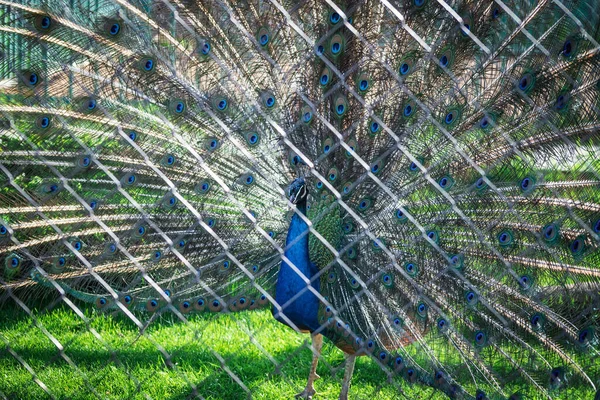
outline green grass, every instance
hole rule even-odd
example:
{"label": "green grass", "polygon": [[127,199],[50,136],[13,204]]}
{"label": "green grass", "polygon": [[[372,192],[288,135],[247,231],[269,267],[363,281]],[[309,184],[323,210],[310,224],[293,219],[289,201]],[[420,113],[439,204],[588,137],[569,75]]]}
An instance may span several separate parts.
{"label": "green grass", "polygon": [[[254,399],[290,399],[305,386],[312,356],[308,346],[309,336],[296,333],[275,321],[268,310],[231,314],[205,314],[188,316],[189,323],[183,323],[171,315],[153,321],[140,338],[137,326],[124,315],[106,315],[89,308],[82,308],[90,326],[65,306],[54,307],[51,311],[33,312],[36,321],[18,307],[5,304],[0,310],[0,339],[29,366],[54,397],[61,399],[93,399],[98,397],[113,399],[194,399],[192,384],[197,388],[198,399],[245,399],[247,392],[221,367],[220,356],[230,372],[238,377]],[[447,397],[421,386],[410,386],[399,380],[392,384],[387,382],[386,374],[370,359],[361,356],[357,361],[351,392],[351,399],[402,399],[398,386],[409,398],[440,399]],[[14,357],[6,346],[0,353],[0,398],[19,399],[45,399],[50,397],[34,380],[31,373]],[[326,341],[318,371],[322,378],[316,382],[317,399],[337,399],[343,373],[343,353]],[[40,328],[46,329],[64,348],[64,354],[77,368],[70,365]],[[98,331],[105,344],[94,337],[90,330]],[[170,358],[170,363],[157,347],[161,346]],[[138,314],[142,321],[149,316]],[[107,347],[114,349],[114,358]]]}

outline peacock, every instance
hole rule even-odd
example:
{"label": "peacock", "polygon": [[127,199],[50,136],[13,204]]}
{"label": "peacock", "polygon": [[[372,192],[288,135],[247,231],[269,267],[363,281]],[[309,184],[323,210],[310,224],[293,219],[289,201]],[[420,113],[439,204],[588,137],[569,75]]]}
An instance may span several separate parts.
{"label": "peacock", "polygon": [[267,307],[277,321],[311,335],[313,360],[306,387],[297,397],[312,399],[324,337],[346,354],[340,399],[348,399],[356,356],[367,356],[400,385],[424,385],[451,399],[600,398],[600,4],[595,0],[93,0],[0,0],[0,260],[0,302],[16,299],[20,304],[55,295],[72,304],[91,303],[98,310],[134,315],[228,313]]}

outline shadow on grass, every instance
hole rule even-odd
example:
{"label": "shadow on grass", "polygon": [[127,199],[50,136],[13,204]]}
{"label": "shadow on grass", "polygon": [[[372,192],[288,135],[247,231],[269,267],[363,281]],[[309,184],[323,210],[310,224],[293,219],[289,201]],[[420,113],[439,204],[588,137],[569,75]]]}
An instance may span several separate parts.
{"label": "shadow on grass", "polygon": [[[293,398],[293,394],[302,390],[311,364],[312,352],[301,344],[304,339],[309,340],[308,335],[299,335],[268,318],[267,312],[257,321],[266,325],[259,328],[278,341],[277,346],[270,347],[269,337],[259,339],[267,353],[277,361],[278,366],[256,347],[241,330],[239,340],[233,337],[229,350],[224,338],[201,337],[200,343],[193,337],[177,337],[164,346],[169,354],[168,359],[144,336],[131,345],[131,339],[137,337],[139,331],[128,317],[117,314],[109,318],[90,307],[80,306],[93,326],[100,325],[99,333],[108,340],[117,335],[124,339],[116,349],[116,357],[91,336],[84,322],[65,306],[49,307],[40,304],[41,311],[33,312],[53,332],[60,330],[70,338],[63,343],[65,353],[89,379],[89,385],[95,388],[105,388],[110,380],[126,371],[141,381],[137,387],[132,379],[126,377],[121,389],[128,398],[140,397],[149,392],[153,398],[183,399],[196,397],[195,393],[205,398],[216,399],[246,399],[246,393],[235,379],[240,380],[254,396],[257,391],[263,393],[259,398]],[[59,371],[54,375],[49,374],[47,379],[60,381],[52,386],[62,389],[60,379],[74,372],[53,344],[44,339],[36,340],[43,333],[33,326],[31,318],[17,306],[4,304],[0,311],[0,332],[10,330],[30,336],[22,343],[17,343],[14,348],[20,357],[46,371]],[[323,378],[316,386],[338,391],[343,373],[343,354],[332,345],[326,345],[323,352],[324,362],[320,363],[318,372]],[[386,379],[385,374],[375,363],[360,361],[353,380],[354,387],[379,387]],[[178,335],[185,330],[178,318],[168,315],[154,322],[147,332],[160,343],[170,335]],[[207,313],[188,317],[197,330],[212,323],[230,325],[223,330],[240,329],[227,316]],[[14,365],[15,370],[23,369],[8,351],[0,352],[0,363]],[[252,329],[253,312],[235,315]],[[77,399],[92,398],[92,393],[70,393],[64,398]],[[158,391],[168,393],[168,397],[157,397],[155,385],[169,386]],[[207,347],[211,340],[219,345],[218,356]],[[183,379],[184,374],[196,388],[196,392]],[[172,382],[160,383],[164,376],[172,378]],[[81,391],[86,391],[87,386],[81,381]],[[110,366],[115,366],[122,372],[115,372]],[[139,317],[148,318],[148,314],[140,313]],[[18,393],[15,398],[23,398],[24,394]],[[273,391],[273,397],[269,397],[269,391]]]}

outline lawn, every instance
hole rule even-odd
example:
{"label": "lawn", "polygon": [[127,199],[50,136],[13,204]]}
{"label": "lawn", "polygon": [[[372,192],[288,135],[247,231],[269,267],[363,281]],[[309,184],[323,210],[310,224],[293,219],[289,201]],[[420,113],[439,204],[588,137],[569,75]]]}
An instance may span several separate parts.
{"label": "lawn", "polygon": [[[4,348],[0,353],[0,398],[19,399],[93,399],[97,398],[126,399],[290,399],[304,387],[312,356],[308,346],[309,336],[297,333],[273,320],[269,311],[263,310],[232,314],[206,314],[188,316],[188,323],[181,322],[172,315],[165,315],[152,321],[141,337],[135,323],[123,315],[104,314],[90,307],[82,309],[88,323],[63,304],[40,307],[43,311],[32,310],[32,317],[10,301],[0,308],[0,335]],[[365,357],[360,357],[356,366],[351,393],[351,399],[403,399],[399,387],[408,398],[442,399],[447,397],[421,386],[410,386],[400,379],[390,384],[386,375],[375,363]],[[315,399],[337,399],[343,374],[343,353],[326,341],[318,371],[322,378],[315,383],[318,394]],[[137,314],[142,321],[149,319],[148,314]],[[44,384],[50,394],[44,391],[36,381]],[[63,348],[62,356],[56,343]],[[96,331],[102,340],[94,336]],[[54,344],[49,335],[57,340]],[[243,382],[243,388],[236,380]]]}

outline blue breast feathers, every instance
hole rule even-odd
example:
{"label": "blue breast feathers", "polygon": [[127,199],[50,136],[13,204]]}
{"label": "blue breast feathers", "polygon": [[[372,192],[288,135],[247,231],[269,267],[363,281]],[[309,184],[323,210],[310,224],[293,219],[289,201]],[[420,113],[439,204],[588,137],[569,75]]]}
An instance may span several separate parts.
{"label": "blue breast feathers", "polygon": [[[282,261],[277,283],[275,299],[280,306],[284,306],[282,313],[301,330],[315,331],[320,325],[318,321],[318,313],[319,301],[313,292],[309,290],[305,281],[287,262]],[[310,262],[308,243],[308,225],[295,213],[290,224],[286,241],[286,247],[289,246],[284,254],[309,280],[319,272],[316,266]],[[275,306],[272,313],[279,322],[289,325],[282,315],[278,314]],[[315,279],[312,283],[313,288],[319,291],[319,279]],[[286,305],[293,297],[297,297],[293,301]],[[305,207],[298,207],[299,211]]]}

